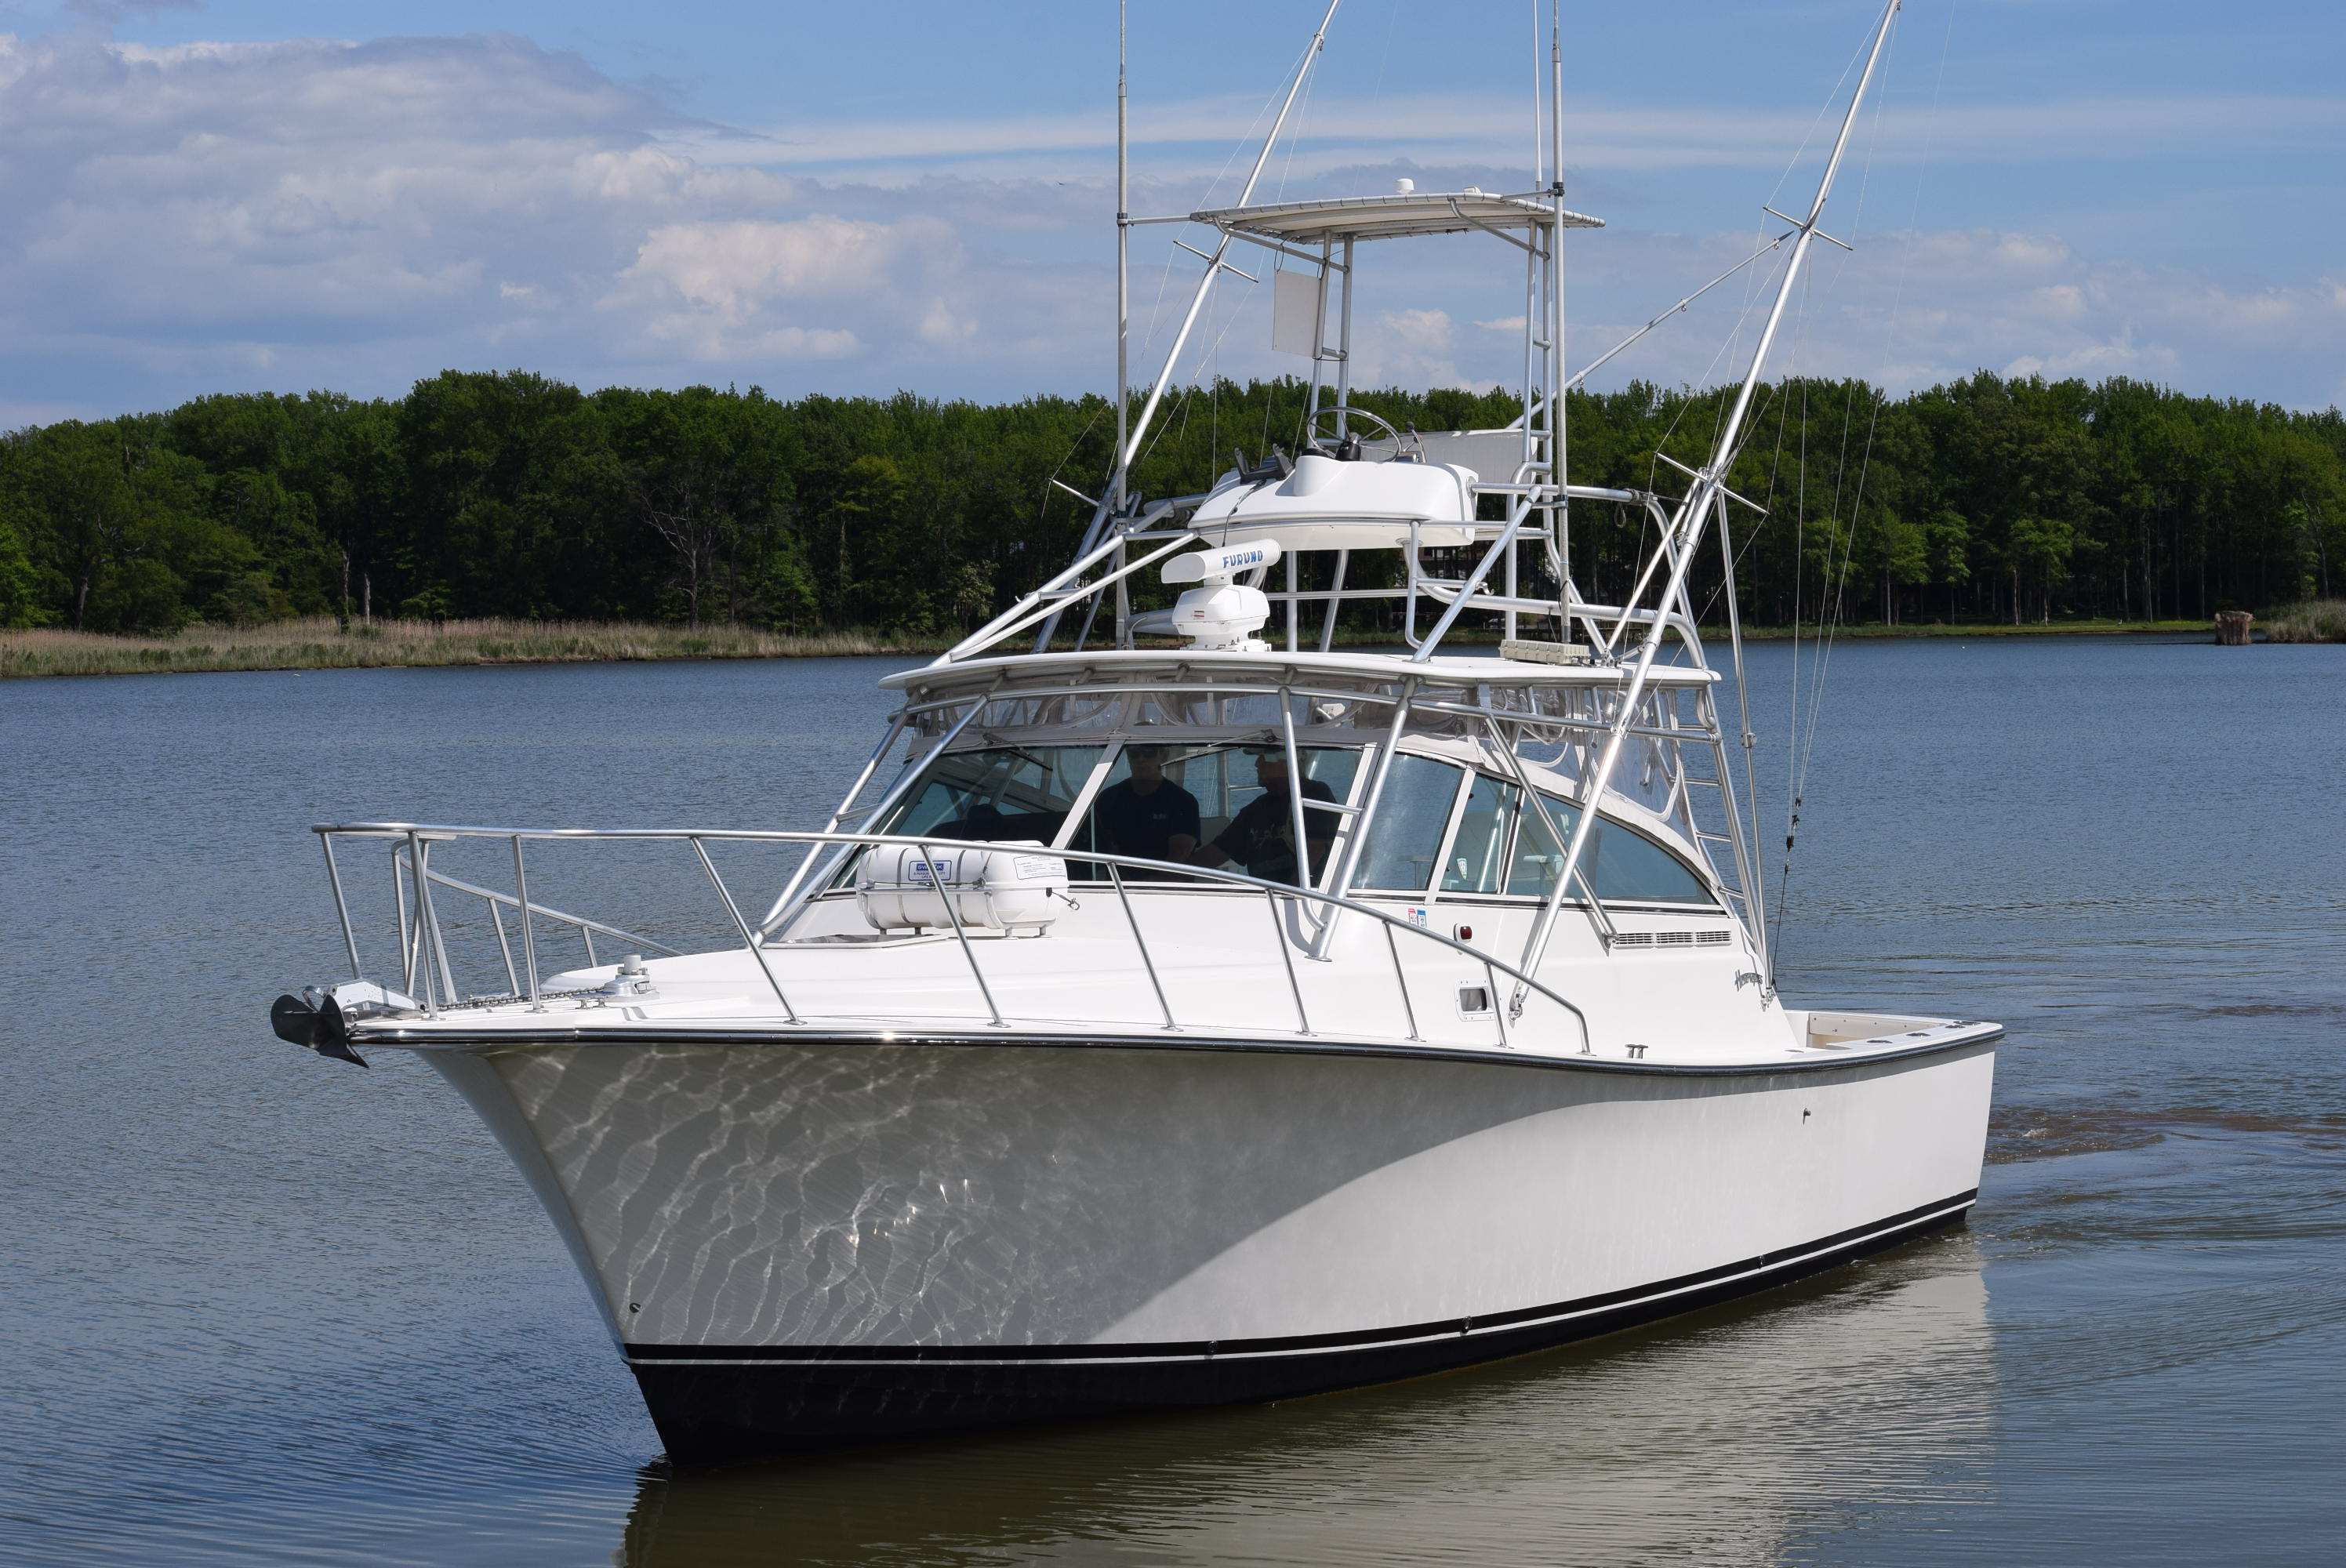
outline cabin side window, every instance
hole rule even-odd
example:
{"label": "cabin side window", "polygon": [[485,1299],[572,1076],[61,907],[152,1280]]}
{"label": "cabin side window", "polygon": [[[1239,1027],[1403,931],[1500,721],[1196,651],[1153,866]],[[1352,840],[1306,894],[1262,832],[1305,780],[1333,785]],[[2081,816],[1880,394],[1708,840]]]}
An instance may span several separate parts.
{"label": "cabin side window", "polygon": [[1683,903],[1714,907],[1717,901],[1700,878],[1673,853],[1641,834],[1614,823],[1602,824],[1590,847],[1596,861],[1591,878],[1604,901],[1638,903]]}
{"label": "cabin side window", "polygon": [[[1521,809],[1511,855],[1505,891],[1510,894],[1545,898],[1551,895],[1564,861],[1566,848],[1548,829],[1536,809]],[[1556,828],[1567,840],[1576,829],[1579,812],[1554,797],[1540,796]],[[1600,826],[1598,838],[1602,840],[1606,830]]]}
{"label": "cabin side window", "polygon": [[1445,862],[1442,888],[1444,892],[1493,893],[1499,892],[1520,791],[1484,774],[1475,776]]}
{"label": "cabin side window", "polygon": [[[1545,898],[1551,895],[1566,853],[1556,834],[1570,838],[1579,820],[1578,808],[1543,793],[1540,799],[1557,832],[1552,834],[1537,811],[1528,808],[1518,787],[1477,774],[1446,860],[1443,891]],[[1604,902],[1717,905],[1704,880],[1675,854],[1625,824],[1600,822],[1586,850],[1573,895],[1581,898],[1590,884]]]}
{"label": "cabin side window", "polygon": [[1394,756],[1373,818],[1367,830],[1354,885],[1362,889],[1423,892],[1430,889],[1465,769],[1457,765],[1413,755]]}

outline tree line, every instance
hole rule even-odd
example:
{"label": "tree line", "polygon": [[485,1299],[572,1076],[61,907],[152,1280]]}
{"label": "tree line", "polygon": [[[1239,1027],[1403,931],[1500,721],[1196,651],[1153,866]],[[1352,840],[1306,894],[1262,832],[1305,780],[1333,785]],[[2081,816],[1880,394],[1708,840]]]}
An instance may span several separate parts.
{"label": "tree line", "polygon": [[[531,372],[444,372],[393,399],[263,393],[208,395],[166,412],[22,429],[0,437],[0,626],[165,633],[198,620],[246,624],[291,616],[635,620],[942,634],[973,626],[1068,562],[1111,454],[1115,409],[1096,395],[984,404],[916,397],[772,399],[760,390],[584,391]],[[1896,399],[1858,381],[1789,380],[1765,387],[1729,484],[1752,505],[1729,512],[1739,606],[1746,623],[2189,618],[2335,595],[2346,586],[2346,420],[2248,402],[2189,396],[2129,380],[2049,382],[1984,373]],[[1701,463],[1726,394],[1642,384],[1568,401],[1569,467],[1576,483],[1676,494],[1684,482],[1668,462]],[[1298,445],[1307,388],[1284,380],[1194,386],[1167,403],[1135,468],[1134,490],[1158,496],[1200,492],[1233,458]],[[1577,503],[1572,519],[1575,573],[1592,599],[1623,593],[1651,533],[1640,508]],[[1520,412],[1508,394],[1382,390],[1353,399],[1402,429],[1495,428]],[[1714,620],[1724,573],[1707,558],[1694,581]],[[1370,604],[1355,618],[1389,625],[1392,612]]]}

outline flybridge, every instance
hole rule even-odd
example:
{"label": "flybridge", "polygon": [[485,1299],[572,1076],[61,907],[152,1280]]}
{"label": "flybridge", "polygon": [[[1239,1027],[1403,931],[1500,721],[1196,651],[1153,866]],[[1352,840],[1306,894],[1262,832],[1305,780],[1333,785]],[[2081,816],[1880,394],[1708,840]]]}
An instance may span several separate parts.
{"label": "flybridge", "polygon": [[[1514,640],[1524,615],[1569,616],[1560,597],[1524,594],[1513,552],[1545,545],[1547,559],[1527,563],[1543,581],[1565,582],[1563,433],[1550,412],[1562,374],[1560,236],[1566,229],[1602,228],[1600,219],[1564,208],[1560,181],[1537,193],[1419,192],[1404,178],[1393,193],[1202,209],[1176,219],[1126,219],[1120,228],[1174,221],[1206,226],[1220,237],[1209,260],[1189,319],[1224,271],[1257,281],[1227,259],[1232,240],[1270,251],[1285,269],[1273,276],[1273,343],[1311,360],[1307,410],[1295,455],[1278,451],[1259,466],[1239,458],[1209,493],[1148,511],[1128,495],[1128,461],[1140,432],[1121,434],[1118,463],[1086,543],[1169,539],[1167,524],[1209,540],[1240,531],[1274,536],[1288,548],[1287,644],[1296,647],[1305,604],[1321,611],[1323,647],[1346,604],[1372,598],[1405,598],[1405,634],[1413,645],[1431,648],[1466,610],[1495,611]],[[1351,401],[1357,245],[1379,239],[1482,233],[1514,249],[1525,267],[1523,420],[1499,431],[1407,433]],[[1428,573],[1420,551],[1492,543],[1504,535],[1511,564],[1489,590]],[[1352,550],[1402,551],[1409,567],[1402,587],[1345,586]],[[1186,324],[1140,416],[1144,432],[1181,353]],[[1135,623],[1119,588],[1117,644],[1131,647]],[[1583,498],[1636,504],[1648,497],[1608,489]],[[1333,565],[1304,571],[1300,555],[1337,552]],[[1421,638],[1418,609],[1424,603],[1435,625]],[[1487,496],[1497,510],[1485,526],[1483,503]],[[1046,613],[1046,633],[1057,629],[1057,614]],[[1307,592],[1302,575],[1327,578]],[[1159,624],[1140,616],[1143,636]]]}
{"label": "flybridge", "polygon": [[[1899,8],[1887,0],[1810,209],[1735,270],[1782,249],[1782,272],[1749,361],[1703,465],[1686,469],[1683,494],[1573,485],[1569,479],[1565,392],[1562,247],[1566,233],[1603,225],[1564,206],[1560,18],[1552,26],[1537,168],[1555,174],[1532,193],[1419,192],[1404,178],[1393,192],[1255,205],[1250,199],[1326,40],[1333,0],[1291,81],[1235,204],[1160,219],[1130,216],[1123,76],[1119,79],[1117,455],[1076,562],[937,660],[938,668],[980,658],[1029,630],[1040,655],[1075,611],[1075,649],[1137,657],[1171,638],[1198,652],[1271,652],[1252,632],[1280,617],[1285,654],[1330,649],[1347,605],[1400,599],[1404,667],[1424,668],[1469,612],[1496,619],[1504,657],[1606,671],[1619,694],[1586,776],[1596,791],[1608,789],[1638,737],[1647,696],[1668,664],[1708,672],[1688,576],[1707,532],[1719,535],[1731,656],[1739,677],[1741,659],[1728,504],[1751,504],[1722,484],[1743,442],[1752,402]],[[1501,242],[1523,277],[1521,415],[1504,430],[1426,433],[1402,429],[1351,400],[1356,247],[1365,241],[1435,234]],[[1239,453],[1207,493],[1150,500],[1130,492],[1131,466],[1212,291],[1226,272],[1259,283],[1229,259],[1238,242],[1275,253],[1274,343],[1311,358],[1307,406],[1294,449],[1252,463]],[[1212,249],[1175,241],[1207,263],[1162,366],[1135,417],[1128,415],[1129,248],[1135,228],[1178,221],[1205,228]],[[1589,599],[1574,578],[1572,503],[1642,508],[1655,545],[1618,604]],[[1719,788],[1751,933],[1765,951],[1756,842],[1747,837],[1723,764],[1727,737],[1708,705],[1696,728],[1723,759]],[[1210,583],[1169,611],[1134,613],[1129,585],[1152,566],[1166,583]],[[1352,557],[1361,552],[1400,555],[1399,584],[1385,567],[1361,583]],[[1747,787],[1753,737],[1739,678]],[[1586,848],[1586,824],[1564,856],[1568,877]]]}
{"label": "flybridge", "polygon": [[[1573,499],[1647,507],[1658,526],[1668,523],[1661,498],[1641,492],[1567,484],[1563,436],[1548,391],[1563,382],[1560,239],[1565,230],[1601,229],[1601,220],[1564,208],[1560,183],[1538,193],[1416,192],[1405,179],[1395,193],[1212,209],[1168,219],[1124,219],[1119,232],[1153,223],[1198,223],[1220,235],[1206,270],[1188,311],[1191,323],[1222,272],[1256,281],[1227,259],[1233,240],[1272,251],[1289,269],[1274,275],[1273,340],[1311,360],[1306,413],[1297,448],[1250,463],[1240,453],[1209,492],[1151,502],[1128,494],[1129,462],[1178,364],[1189,327],[1184,324],[1133,429],[1119,432],[1118,458],[1076,564],[945,656],[948,662],[973,657],[1033,627],[1038,652],[1058,632],[1065,611],[1086,605],[1076,645],[1135,648],[1214,625],[1210,649],[1245,649],[1279,606],[1288,651],[1303,646],[1307,611],[1318,618],[1317,646],[1329,648],[1345,606],[1370,600],[1403,600],[1403,639],[1428,657],[1467,611],[1497,614],[1506,640],[1521,641],[1525,618],[1551,617],[1569,626],[1580,611],[1611,615],[1613,626],[1586,639],[1604,655],[1624,647],[1634,629],[1658,624],[1691,637],[1694,623],[1682,606],[1607,607],[1580,602],[1570,583],[1566,507]],[[1512,249],[1525,276],[1523,417],[1504,430],[1429,432],[1402,429],[1351,400],[1356,248],[1362,241],[1446,234],[1491,236]],[[1278,547],[1263,559],[1229,563],[1253,574],[1230,592],[1264,597],[1261,619],[1239,628],[1252,602],[1214,615],[1132,611],[1127,580],[1160,565],[1165,583],[1213,582],[1217,572],[1178,552],[1187,544],[1229,544],[1234,535]],[[1400,552],[1406,568],[1396,586],[1384,572],[1354,574],[1351,555],[1361,551]],[[1463,576],[1423,553],[1476,546],[1484,560]],[[1285,588],[1266,587],[1269,567],[1285,562]]]}
{"label": "flybridge", "polygon": [[[1569,575],[1568,504],[1573,500],[1648,507],[1656,523],[1668,521],[1660,498],[1632,491],[1571,487],[1559,410],[1565,380],[1561,245],[1566,230],[1601,229],[1603,220],[1564,206],[1560,31],[1551,37],[1535,190],[1420,191],[1405,178],[1390,192],[1264,203],[1250,199],[1323,47],[1338,5],[1331,2],[1291,79],[1234,204],[1158,218],[1130,214],[1125,78],[1118,78],[1118,331],[1116,460],[1074,565],[944,657],[966,659],[1030,629],[1038,651],[1051,643],[1068,610],[1083,607],[1076,645],[1135,648],[1181,631],[1182,617],[1132,613],[1128,579],[1196,541],[1229,545],[1233,535],[1273,540],[1283,547],[1284,589],[1266,585],[1269,561],[1239,585],[1282,610],[1287,649],[1302,646],[1307,606],[1319,617],[1318,646],[1328,648],[1345,606],[1368,600],[1403,600],[1403,638],[1424,658],[1469,611],[1495,614],[1507,641],[1521,641],[1525,618],[1552,617],[1570,645],[1578,612],[1610,613],[1612,628],[1583,638],[1602,658],[1625,647],[1638,629],[1693,631],[1682,606],[1661,602],[1610,607],[1582,603]],[[1357,247],[1365,241],[1443,235],[1487,238],[1523,277],[1521,418],[1501,431],[1406,432],[1352,401]],[[1260,283],[1230,259],[1233,247],[1272,253],[1273,344],[1311,360],[1307,410],[1292,448],[1252,463],[1239,453],[1209,493],[1149,501],[1131,494],[1131,468],[1213,290],[1227,274]],[[1133,231],[1165,223],[1204,228],[1212,247],[1175,242],[1207,263],[1156,378],[1133,416],[1129,398],[1129,250]],[[1354,551],[1401,552],[1406,567],[1397,586],[1385,570],[1354,573]],[[1452,561],[1431,565],[1423,552],[1477,548],[1483,560],[1461,575]]]}

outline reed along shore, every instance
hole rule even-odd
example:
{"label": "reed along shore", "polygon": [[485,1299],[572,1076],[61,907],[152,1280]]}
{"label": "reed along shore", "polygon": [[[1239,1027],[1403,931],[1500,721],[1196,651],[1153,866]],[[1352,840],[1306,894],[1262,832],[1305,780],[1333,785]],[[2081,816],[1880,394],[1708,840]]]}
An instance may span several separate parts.
{"label": "reed along shore", "polygon": [[321,617],[241,627],[197,625],[170,636],[113,636],[51,628],[0,632],[0,677],[698,659],[765,658],[934,653],[949,645],[947,637],[844,631],[793,636],[740,626],[505,620],[382,621],[342,629],[333,619]]}
{"label": "reed along shore", "polygon": [[[633,661],[932,655],[950,647],[953,636],[858,630],[792,635],[739,626],[473,619],[441,622],[386,620],[343,628],[332,618],[315,617],[240,627],[197,624],[173,636],[117,636],[46,628],[0,632],[0,679],[41,677]],[[2054,623],[1842,625],[1830,633],[1839,638],[1964,638],[2206,633],[2207,623],[2184,620],[2145,622],[2081,620]],[[2346,642],[2346,601],[2293,606],[2257,623],[2256,632],[2275,642]],[[1396,640],[1387,634],[1345,628],[1337,646],[1391,647]],[[1747,641],[1784,640],[1797,635],[1789,627],[1747,626]],[[1705,627],[1706,639],[1724,641],[1725,627]],[[1797,636],[1816,636],[1818,628],[1804,626]],[[1265,629],[1276,642],[1280,627]]]}

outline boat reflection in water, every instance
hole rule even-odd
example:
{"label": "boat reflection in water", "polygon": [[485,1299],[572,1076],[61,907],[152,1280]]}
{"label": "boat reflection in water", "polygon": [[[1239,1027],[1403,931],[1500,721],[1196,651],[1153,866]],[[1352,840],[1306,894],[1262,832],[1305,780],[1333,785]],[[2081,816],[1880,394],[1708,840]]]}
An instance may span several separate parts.
{"label": "boat reflection in water", "polygon": [[1869,1559],[1866,1543],[1953,1524],[1987,1492],[1995,1374],[1976,1243],[1954,1233],[1838,1275],[1660,1326],[1507,1363],[1354,1394],[1161,1420],[1099,1423],[823,1462],[748,1466],[697,1474],[647,1473],[617,1561],[628,1568],[722,1568],[729,1563],[852,1561],[859,1563],[1423,1563],[1431,1562],[1763,1563]]}

